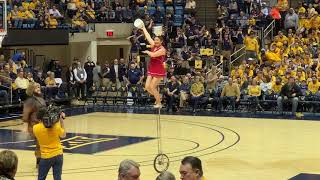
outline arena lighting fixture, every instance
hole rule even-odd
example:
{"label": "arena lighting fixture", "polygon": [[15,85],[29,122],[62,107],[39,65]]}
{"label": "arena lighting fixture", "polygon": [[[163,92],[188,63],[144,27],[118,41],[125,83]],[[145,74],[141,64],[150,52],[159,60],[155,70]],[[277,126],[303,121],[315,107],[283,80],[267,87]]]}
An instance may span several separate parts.
{"label": "arena lighting fixture", "polygon": [[106,30],[105,33],[107,37],[113,37],[114,35],[114,30]]}

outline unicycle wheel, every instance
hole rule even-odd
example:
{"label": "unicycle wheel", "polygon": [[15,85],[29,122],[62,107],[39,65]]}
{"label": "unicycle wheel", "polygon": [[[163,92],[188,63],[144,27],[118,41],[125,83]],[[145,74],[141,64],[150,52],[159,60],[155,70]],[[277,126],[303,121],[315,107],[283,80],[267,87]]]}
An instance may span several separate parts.
{"label": "unicycle wheel", "polygon": [[154,169],[159,173],[160,173],[167,170],[169,167],[169,157],[167,155],[163,154],[159,154],[155,157],[154,162]]}

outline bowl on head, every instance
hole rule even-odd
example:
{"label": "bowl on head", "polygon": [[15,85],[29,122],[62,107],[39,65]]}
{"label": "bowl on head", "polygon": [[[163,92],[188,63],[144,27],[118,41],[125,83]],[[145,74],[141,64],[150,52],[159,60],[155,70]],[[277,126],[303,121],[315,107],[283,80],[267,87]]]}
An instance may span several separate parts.
{"label": "bowl on head", "polygon": [[135,27],[140,29],[144,27],[144,23],[141,19],[137,19],[134,21],[134,25]]}

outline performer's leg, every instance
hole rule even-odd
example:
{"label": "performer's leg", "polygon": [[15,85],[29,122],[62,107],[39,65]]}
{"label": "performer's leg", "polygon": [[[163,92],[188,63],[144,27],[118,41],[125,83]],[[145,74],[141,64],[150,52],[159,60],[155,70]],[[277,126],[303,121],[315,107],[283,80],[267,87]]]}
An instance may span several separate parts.
{"label": "performer's leg", "polygon": [[161,104],[161,100],[159,90],[158,92],[157,88],[162,78],[160,78],[154,77],[153,79],[152,77],[151,86],[151,91],[152,91],[154,96],[156,100],[156,104]]}
{"label": "performer's leg", "polygon": [[152,77],[151,76],[147,76],[147,79],[145,85],[145,89],[152,95],[154,95],[151,89],[153,89],[151,87]]}

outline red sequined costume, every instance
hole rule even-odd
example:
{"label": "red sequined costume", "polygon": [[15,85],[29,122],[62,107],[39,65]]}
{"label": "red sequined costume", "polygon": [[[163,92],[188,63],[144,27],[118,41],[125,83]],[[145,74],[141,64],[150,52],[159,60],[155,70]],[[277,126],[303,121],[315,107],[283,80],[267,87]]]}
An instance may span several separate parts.
{"label": "red sequined costume", "polygon": [[[163,62],[165,61],[165,56],[163,55],[164,56],[155,57],[151,57],[150,64],[149,62],[148,69],[148,75],[152,76],[153,77],[165,77],[166,75],[166,73]],[[156,52],[163,48],[162,46],[158,47],[153,47],[151,50],[151,52]]]}

